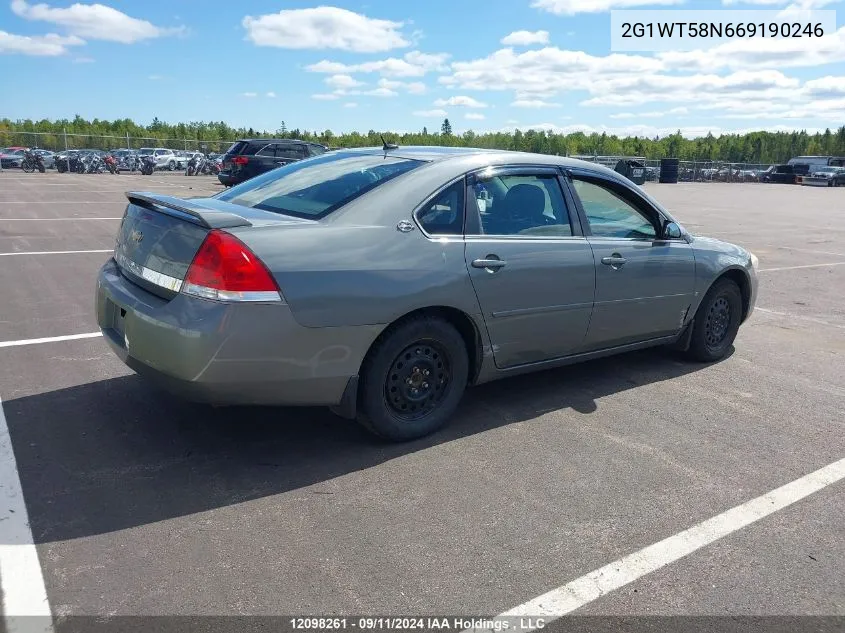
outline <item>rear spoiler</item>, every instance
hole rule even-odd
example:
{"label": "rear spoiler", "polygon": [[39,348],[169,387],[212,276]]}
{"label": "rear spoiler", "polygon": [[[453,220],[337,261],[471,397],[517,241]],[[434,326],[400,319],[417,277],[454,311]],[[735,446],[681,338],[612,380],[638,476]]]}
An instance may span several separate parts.
{"label": "rear spoiler", "polygon": [[130,203],[148,207],[152,205],[181,212],[190,216],[203,226],[210,229],[220,229],[253,225],[246,219],[233,213],[223,212],[207,207],[196,201],[183,199],[172,196],[148,192],[126,192],[126,196]]}

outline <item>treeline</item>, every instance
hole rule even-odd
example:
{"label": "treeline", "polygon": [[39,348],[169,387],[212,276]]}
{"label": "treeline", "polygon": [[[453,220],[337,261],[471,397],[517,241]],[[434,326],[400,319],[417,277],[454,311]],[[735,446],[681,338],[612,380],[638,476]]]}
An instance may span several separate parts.
{"label": "treeline", "polygon": [[[470,130],[460,135],[453,134],[448,120],[436,131],[430,132],[425,128],[419,132],[398,134],[387,131],[354,132],[334,135],[331,130],[317,131],[288,128],[284,122],[274,131],[232,127],[224,122],[165,123],[156,118],[150,125],[140,125],[129,119],[87,121],[78,115],[73,119],[31,121],[0,119],[0,145],[36,145],[51,149],[64,148],[65,133],[71,147],[108,149],[125,146],[125,138],[146,140],[143,145],[158,144],[178,149],[192,149],[204,143],[209,151],[223,151],[232,140],[247,137],[283,137],[314,141],[333,147],[354,147],[380,145],[382,135],[387,141],[405,145],[433,145],[468,146],[564,155],[617,155],[640,156],[651,159],[675,157],[685,160],[706,160],[754,163],[778,163],[798,155],[845,155],[845,125],[834,131],[828,129],[821,133],[809,134],[805,131],[785,132],[755,132],[686,139],[679,132],[663,137],[619,137],[602,133],[587,134],[580,132],[561,134],[532,129],[509,132],[476,133]],[[134,146],[139,146],[138,141],[129,141]]]}

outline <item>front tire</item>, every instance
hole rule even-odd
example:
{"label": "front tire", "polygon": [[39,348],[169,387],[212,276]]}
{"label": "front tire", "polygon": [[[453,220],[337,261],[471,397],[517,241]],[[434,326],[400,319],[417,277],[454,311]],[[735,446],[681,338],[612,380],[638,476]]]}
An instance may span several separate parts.
{"label": "front tire", "polygon": [[688,354],[692,359],[702,362],[713,362],[724,358],[734,342],[742,318],[743,304],[741,292],[737,284],[729,279],[723,279],[716,282],[705,296],[696,313]]}
{"label": "front tire", "polygon": [[32,173],[34,170],[34,166],[30,163],[27,161],[23,161],[21,164],[21,168],[23,172],[28,173]]}
{"label": "front tire", "polygon": [[171,171],[175,171],[176,167],[176,162],[171,160],[168,164],[168,170]]}
{"label": "front tire", "polygon": [[408,441],[428,435],[443,426],[450,418],[458,406],[468,381],[469,363],[466,346],[460,333],[448,321],[435,317],[420,316],[407,321],[389,331],[378,340],[364,364],[359,393],[359,406],[358,421],[370,431],[392,441]]}

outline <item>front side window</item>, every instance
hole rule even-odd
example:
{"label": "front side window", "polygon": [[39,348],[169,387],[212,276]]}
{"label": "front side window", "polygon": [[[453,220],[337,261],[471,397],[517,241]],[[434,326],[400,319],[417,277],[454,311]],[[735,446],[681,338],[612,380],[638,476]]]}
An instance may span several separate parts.
{"label": "front side window", "polygon": [[461,179],[441,192],[431,201],[427,203],[417,212],[416,217],[423,230],[430,235],[462,235],[463,231],[465,186],[464,180]]}
{"label": "front side window", "polygon": [[370,154],[348,153],[332,153],[286,165],[249,180],[215,196],[221,200],[240,205],[303,218],[317,218],[322,217],[386,182],[423,165],[424,161]]}
{"label": "front side window", "polygon": [[573,177],[573,186],[582,204],[593,235],[599,237],[646,239],[655,239],[657,235],[654,225],[640,210],[608,186],[589,180]]}
{"label": "front side window", "polygon": [[476,206],[479,214],[481,233],[486,235],[566,237],[572,235],[569,213],[556,174],[506,174],[477,180],[473,186]]}

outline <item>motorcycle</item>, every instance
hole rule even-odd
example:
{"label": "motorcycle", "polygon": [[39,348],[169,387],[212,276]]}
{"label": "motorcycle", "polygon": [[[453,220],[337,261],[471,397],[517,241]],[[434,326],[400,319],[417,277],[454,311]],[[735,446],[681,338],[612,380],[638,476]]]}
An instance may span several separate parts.
{"label": "motorcycle", "polygon": [[119,175],[120,172],[117,159],[111,154],[107,154],[104,158],[103,161],[107,170],[113,175]]}
{"label": "motorcycle", "polygon": [[216,175],[220,173],[221,167],[220,163],[215,159],[205,159],[205,164],[204,164],[202,173],[205,175]]}
{"label": "motorcycle", "polygon": [[21,165],[22,170],[27,173],[32,173],[37,169],[40,173],[45,173],[46,170],[43,161],[42,157],[31,150],[27,150],[24,155]]}
{"label": "motorcycle", "polygon": [[201,171],[203,166],[204,158],[198,154],[194,154],[189,160],[186,167],[185,176],[193,176],[198,175]]}
{"label": "motorcycle", "polygon": [[140,171],[142,175],[151,175],[154,173],[156,166],[156,162],[153,156],[148,154],[139,157],[141,162]]}

